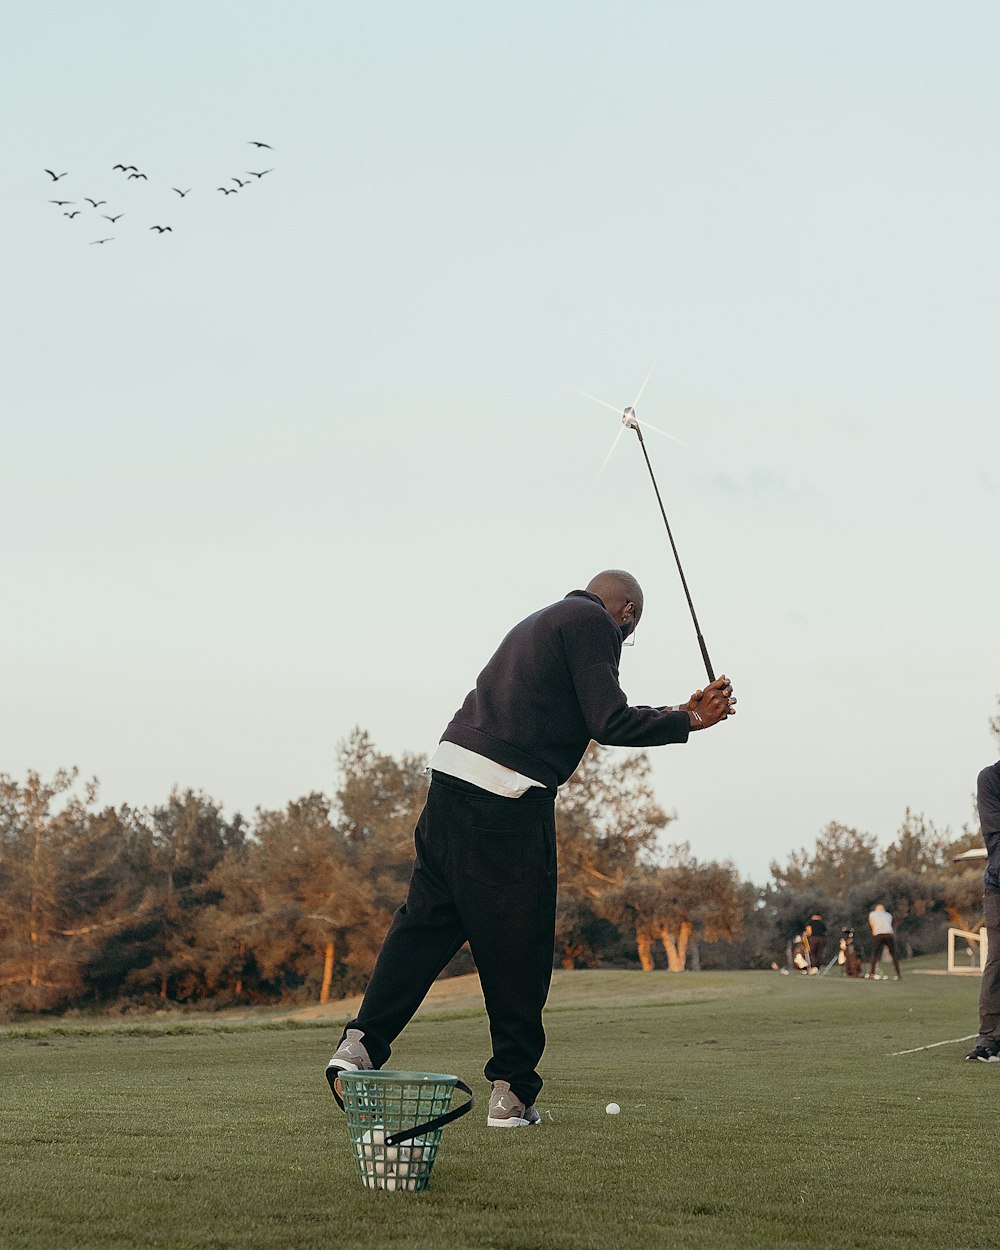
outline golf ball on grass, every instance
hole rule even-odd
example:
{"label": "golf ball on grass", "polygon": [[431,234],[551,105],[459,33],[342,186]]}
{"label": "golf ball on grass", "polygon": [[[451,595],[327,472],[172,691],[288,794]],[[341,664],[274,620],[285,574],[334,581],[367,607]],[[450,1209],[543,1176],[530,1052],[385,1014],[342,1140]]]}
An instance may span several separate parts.
{"label": "golf ball on grass", "polygon": [[607,1104],[605,1109],[607,1115],[617,1115],[620,1113],[621,1109],[620,1105],[614,1102]]}

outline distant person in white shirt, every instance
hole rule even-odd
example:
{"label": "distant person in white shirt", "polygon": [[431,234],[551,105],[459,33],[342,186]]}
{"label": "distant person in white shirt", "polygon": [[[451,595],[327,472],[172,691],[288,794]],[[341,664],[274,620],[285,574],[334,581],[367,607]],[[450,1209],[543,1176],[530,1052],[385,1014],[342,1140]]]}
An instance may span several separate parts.
{"label": "distant person in white shirt", "polygon": [[869,979],[875,979],[875,968],[884,948],[889,950],[895,970],[895,980],[901,979],[901,973],[896,951],[892,916],[882,903],[878,903],[870,913],[868,919],[873,938],[873,944]]}

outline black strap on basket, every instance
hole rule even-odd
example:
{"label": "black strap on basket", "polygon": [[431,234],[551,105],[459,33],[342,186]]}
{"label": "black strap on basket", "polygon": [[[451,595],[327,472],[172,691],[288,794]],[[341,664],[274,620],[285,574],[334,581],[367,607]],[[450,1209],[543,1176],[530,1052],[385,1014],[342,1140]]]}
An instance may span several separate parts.
{"label": "black strap on basket", "polygon": [[[469,1095],[468,1101],[464,1104],[413,1128],[398,1130],[386,1136],[385,1146],[395,1146],[426,1133],[433,1132],[462,1116],[472,1109],[475,1100],[473,1093],[469,1086],[461,1080],[456,1080],[455,1088]],[[337,1079],[339,1072],[327,1070],[328,1082],[334,1097],[342,1111],[345,1110],[343,1098],[340,1092]]]}
{"label": "black strap on basket", "polygon": [[474,1104],[474,1096],[472,1090],[462,1080],[456,1080],[455,1088],[464,1092],[469,1095],[468,1101],[464,1104],[432,1119],[425,1123],[408,1129],[395,1131],[385,1136],[385,1146],[390,1147],[395,1146],[424,1134],[434,1132],[449,1123],[459,1118],[471,1110]]}

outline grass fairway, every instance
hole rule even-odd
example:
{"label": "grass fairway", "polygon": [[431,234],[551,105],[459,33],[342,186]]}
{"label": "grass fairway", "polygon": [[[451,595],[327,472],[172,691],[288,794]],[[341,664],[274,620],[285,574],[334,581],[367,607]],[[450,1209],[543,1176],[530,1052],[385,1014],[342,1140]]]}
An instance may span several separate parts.
{"label": "grass fairway", "polygon": [[[914,975],[897,984],[779,976],[773,973],[695,974],[578,972],[557,975],[548,1013],[542,1127],[506,1133],[485,1128],[486,1021],[479,1007],[421,1014],[400,1040],[394,1058],[399,1067],[456,1072],[476,1086],[480,1104],[445,1133],[429,1191],[422,1194],[365,1192],[354,1175],[344,1122],[328,1093],[321,1071],[339,1031],[329,1022],[146,1025],[98,1031],[84,1026],[0,1032],[0,1245],[6,1250],[148,1247],[332,1250],[351,1247],[526,1250],[767,1247],[993,1250],[1000,1212],[994,1177],[981,1169],[997,1133],[1000,1065],[963,1064],[964,1044],[895,1057],[888,1054],[971,1033],[976,1020],[977,979]],[[603,1112],[612,1099],[624,1108],[617,1118]]]}

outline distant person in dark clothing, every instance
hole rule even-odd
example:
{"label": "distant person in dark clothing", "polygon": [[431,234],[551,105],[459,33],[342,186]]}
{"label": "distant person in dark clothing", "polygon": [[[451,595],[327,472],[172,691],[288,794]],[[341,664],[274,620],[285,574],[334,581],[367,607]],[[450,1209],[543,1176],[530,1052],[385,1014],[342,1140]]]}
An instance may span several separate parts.
{"label": "distant person in dark clothing", "polygon": [[541,1016],[552,972],[556,893],[555,791],[575,772],[591,741],[636,748],[686,742],[690,733],[720,723],[735,712],[731,683],[722,676],[679,707],[631,706],[618,681],[622,643],[635,630],[643,610],[643,594],[634,576],[619,569],[599,573],[587,586],[525,618],[507,634],[446,729],[430,762],[431,782],[415,833],[416,855],[405,903],[398,909],[382,947],[356,1019],[349,1022],[326,1071],[333,1088],[341,1071],[380,1069],[388,1060],[392,1043],[416,1011],[435,978],[468,939],[483,988],[493,1051],[484,1073],[493,1085],[487,1122],[491,1127],[521,1127],[541,1121],[534,1104],[543,1082],[536,1070],[545,1042]]}
{"label": "distant person in dark clothing", "polygon": [[822,968],[825,956],[827,941],[827,926],[820,913],[814,913],[810,918],[805,930],[809,943],[810,958],[813,965],[818,968]]}
{"label": "distant person in dark clothing", "polygon": [[901,972],[896,951],[892,917],[883,904],[878,902],[869,914],[869,923],[873,937],[873,944],[870,971],[868,975],[871,980],[876,978],[876,965],[884,949],[889,951],[895,970],[896,980],[901,979]]}
{"label": "distant person in dark clothing", "polygon": [[1000,761],[980,771],[978,776],[977,799],[979,817],[987,852],[987,866],[984,876],[984,921],[987,937],[987,955],[982,974],[979,1007],[979,1033],[975,1047],[965,1058],[985,1062],[1000,1062]]}

